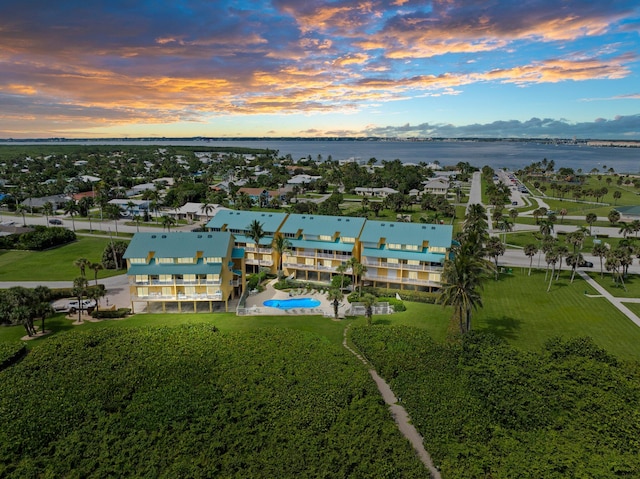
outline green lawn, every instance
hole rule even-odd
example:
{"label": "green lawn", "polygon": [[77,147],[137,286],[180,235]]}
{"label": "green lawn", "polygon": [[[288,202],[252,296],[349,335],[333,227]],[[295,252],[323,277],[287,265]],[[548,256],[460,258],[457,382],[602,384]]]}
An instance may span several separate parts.
{"label": "green lawn", "polygon": [[[594,290],[578,276],[573,284],[569,283],[569,272],[563,272],[559,281],[553,283],[548,294],[543,271],[534,271],[531,276],[526,276],[526,268],[514,269],[514,275],[503,275],[499,281],[488,280],[482,293],[484,307],[473,313],[473,325],[475,329],[490,330],[516,347],[528,350],[537,350],[548,339],[555,336],[571,337],[590,336],[600,345],[619,357],[627,359],[640,359],[640,329],[614,307],[605,298],[585,296],[585,291],[595,295]],[[249,330],[260,328],[291,328],[320,335],[336,345],[342,342],[344,328],[348,323],[364,324],[364,318],[337,321],[317,316],[254,316],[238,317],[233,313],[209,314],[139,314],[123,320],[107,320],[97,323],[86,323],[80,326],[72,326],[72,321],[59,314],[47,321],[47,328],[58,334],[73,328],[110,328],[160,326],[205,323],[226,331]],[[452,310],[439,305],[406,302],[407,311],[387,316],[374,316],[373,324],[392,325],[408,325],[426,329],[435,340],[442,341],[446,338]],[[0,327],[0,342],[17,340],[25,334],[21,327]],[[626,303],[631,309],[640,313],[640,304]],[[634,292],[640,287],[640,278],[631,282]],[[35,347],[45,339],[29,341],[29,347]]]}
{"label": "green lawn", "polygon": [[[105,248],[109,243],[109,238],[79,237],[77,241],[67,245],[41,252],[0,250],[0,281],[59,281],[72,280],[80,274],[79,269],[73,265],[74,261],[83,256],[92,262],[100,262]],[[101,270],[98,277],[103,278],[123,273],[122,271],[108,270]],[[93,279],[93,271],[87,271],[88,279]]]}
{"label": "green lawn", "polygon": [[600,297],[590,298],[583,293],[597,294],[585,281],[577,277],[572,285],[569,281],[569,272],[563,272],[559,281],[553,283],[550,292],[546,292],[546,284],[543,271],[534,271],[530,277],[518,269],[514,269],[515,275],[496,281],[488,281],[483,292],[484,307],[475,313],[474,326],[479,329],[488,329],[507,340],[516,347],[529,350],[538,349],[548,338],[559,335],[566,338],[578,336],[591,336],[595,342],[620,358],[632,359],[640,359],[640,329],[606,300]]}
{"label": "green lawn", "polygon": [[612,275],[605,270],[604,275],[602,278],[599,272],[600,268],[599,263],[594,263],[594,271],[588,274],[610,293],[614,296],[625,298],[640,298],[640,275],[629,275],[624,281],[626,290],[621,286],[616,286],[613,281]]}

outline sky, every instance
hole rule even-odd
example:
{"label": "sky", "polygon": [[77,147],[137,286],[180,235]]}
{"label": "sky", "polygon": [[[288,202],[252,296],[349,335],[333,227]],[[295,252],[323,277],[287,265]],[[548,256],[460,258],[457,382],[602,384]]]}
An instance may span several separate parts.
{"label": "sky", "polygon": [[269,137],[538,137],[624,139],[640,140],[640,6],[637,0],[434,0],[269,0],[62,0],[0,0],[0,138]]}

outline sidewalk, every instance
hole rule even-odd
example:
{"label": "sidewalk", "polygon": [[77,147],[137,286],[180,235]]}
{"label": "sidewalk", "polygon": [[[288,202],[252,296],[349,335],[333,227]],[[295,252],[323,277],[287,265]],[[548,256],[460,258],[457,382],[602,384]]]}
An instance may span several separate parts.
{"label": "sidewalk", "polygon": [[626,307],[622,302],[640,302],[640,298],[619,298],[612,295],[592,278],[586,273],[582,271],[578,271],[578,274],[586,281],[613,305],[638,326],[640,327],[640,318],[633,312]]}

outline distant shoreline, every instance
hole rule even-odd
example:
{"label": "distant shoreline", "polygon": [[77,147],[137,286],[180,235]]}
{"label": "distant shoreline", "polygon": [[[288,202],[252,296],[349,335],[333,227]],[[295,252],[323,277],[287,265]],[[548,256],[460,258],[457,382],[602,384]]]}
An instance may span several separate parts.
{"label": "distant shoreline", "polygon": [[56,138],[0,139],[0,145],[9,144],[48,144],[73,143],[80,144],[89,143],[94,144],[115,143],[160,142],[164,143],[181,142],[225,142],[252,141],[275,142],[300,141],[317,142],[391,142],[431,143],[444,142],[495,143],[525,143],[549,145],[581,145],[595,147],[607,147],[640,148],[640,140],[579,139],[553,138],[477,138],[473,137],[465,138],[395,138],[373,137],[146,137],[106,138]]}

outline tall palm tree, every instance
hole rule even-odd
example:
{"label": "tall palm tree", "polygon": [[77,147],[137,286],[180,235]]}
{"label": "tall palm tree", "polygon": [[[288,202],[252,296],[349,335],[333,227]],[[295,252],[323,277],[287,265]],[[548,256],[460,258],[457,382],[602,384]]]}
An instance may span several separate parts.
{"label": "tall palm tree", "polygon": [[582,254],[578,252],[573,252],[575,253],[570,253],[567,257],[565,261],[567,265],[571,266],[572,272],[570,282],[573,283],[577,267],[584,259]]}
{"label": "tall palm tree", "polygon": [[265,233],[263,229],[263,224],[257,220],[253,220],[248,226],[247,230],[248,232],[248,236],[252,239],[255,244],[256,250],[259,248],[260,241],[265,237]]}
{"label": "tall palm tree", "polygon": [[53,214],[53,206],[51,202],[48,201],[44,203],[43,208],[43,213],[45,214],[46,220],[47,225],[49,225],[49,216]]}
{"label": "tall palm tree", "polygon": [[464,243],[454,248],[454,258],[446,261],[442,273],[442,290],[437,302],[446,306],[452,306],[454,310],[453,320],[457,320],[460,332],[463,334],[471,330],[471,316],[472,310],[482,306],[482,299],[479,292],[483,279],[490,275],[493,269],[491,263],[476,254],[472,246]]}
{"label": "tall palm tree", "polygon": [[588,213],[585,218],[586,221],[589,226],[589,234],[591,237],[592,231],[592,226],[597,220],[597,215],[594,213]]}
{"label": "tall palm tree", "polygon": [[532,268],[532,264],[533,258],[538,251],[538,247],[534,244],[526,244],[524,248],[524,254],[530,258],[530,264],[528,274],[530,276]]}
{"label": "tall palm tree", "polygon": [[201,206],[201,211],[206,214],[207,222],[208,223],[210,218],[209,214],[215,210],[215,206],[214,205],[209,203],[206,203]]}
{"label": "tall palm tree", "polygon": [[277,235],[274,239],[272,243],[272,247],[274,252],[278,255],[278,277],[282,277],[283,263],[283,255],[290,250],[291,246],[291,242],[285,237],[281,235]]}
{"label": "tall palm tree", "polygon": [[162,226],[163,224],[163,230],[165,227],[169,233],[170,231],[171,226],[176,224],[176,220],[172,217],[167,215],[163,215],[161,218]]}
{"label": "tall palm tree", "polygon": [[[551,274],[549,280],[547,291],[548,293],[550,290],[551,284],[553,280],[554,276],[556,263],[558,262],[558,251],[554,248],[546,253],[545,258],[547,265],[547,273],[550,266],[552,266]],[[546,275],[545,278],[546,281]]]}
{"label": "tall palm tree", "polygon": [[362,289],[361,278],[367,270],[367,267],[358,261],[358,259],[352,256],[347,263],[351,268],[354,279],[354,283],[357,287],[359,284],[359,296],[363,295],[362,294]]}
{"label": "tall palm tree", "polygon": [[77,259],[74,262],[74,266],[79,267],[80,271],[82,277],[86,277],[86,268],[90,266],[92,263],[86,258],[82,257]]}
{"label": "tall palm tree", "polygon": [[103,209],[106,217],[114,221],[116,236],[118,236],[118,221],[121,216],[121,210],[119,206],[115,204],[107,204]]}
{"label": "tall palm tree", "polygon": [[338,320],[340,302],[343,300],[344,296],[343,292],[337,288],[330,288],[327,294],[327,298],[332,304],[334,311],[334,318]]}
{"label": "tall palm tree", "polygon": [[26,221],[25,214],[28,208],[27,206],[22,204],[18,204],[16,207],[16,210],[22,215],[23,221],[23,226],[26,227]]}
{"label": "tall palm tree", "polygon": [[373,305],[377,302],[377,298],[373,294],[368,293],[359,296],[359,301],[362,302],[365,308],[365,316],[367,321],[367,325],[371,327],[372,321],[372,317]]}
{"label": "tall palm tree", "polygon": [[600,266],[601,278],[603,278],[604,274],[604,270],[603,259],[607,256],[609,249],[602,243],[598,243],[593,246],[592,253],[595,256],[599,258],[600,262]]}
{"label": "tall palm tree", "polygon": [[98,283],[98,277],[99,271],[103,269],[104,268],[102,264],[97,262],[95,263],[90,263],[88,267],[94,271],[94,278],[95,284],[97,287]]}
{"label": "tall palm tree", "polygon": [[80,276],[73,280],[73,293],[76,297],[78,301],[78,322],[82,322],[82,314],[83,306],[82,302],[83,298],[86,294],[88,283],[84,276]]}
{"label": "tall palm tree", "polygon": [[75,232],[75,224],[74,217],[78,212],[79,210],[77,204],[72,200],[68,200],[64,205],[64,210],[65,214],[71,215],[73,231]]}
{"label": "tall palm tree", "polygon": [[498,257],[504,255],[505,251],[505,247],[498,237],[493,236],[488,240],[486,247],[486,254],[494,259],[495,263],[495,279],[498,280]]}

